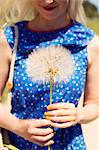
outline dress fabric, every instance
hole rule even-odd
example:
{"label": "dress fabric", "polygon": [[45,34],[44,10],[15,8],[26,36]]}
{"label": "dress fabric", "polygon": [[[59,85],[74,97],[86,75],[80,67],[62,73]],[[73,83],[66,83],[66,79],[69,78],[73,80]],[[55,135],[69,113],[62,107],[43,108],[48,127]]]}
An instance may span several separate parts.
{"label": "dress fabric", "polygon": [[[22,21],[15,24],[18,26],[19,32],[19,37],[18,48],[15,62],[14,71],[14,76],[13,83],[14,81],[14,86],[12,90],[12,114],[21,119],[30,119],[34,118],[36,119],[43,118],[44,114],[47,110],[46,108],[50,102],[49,98],[50,98],[50,83],[45,84],[40,82],[34,82],[31,78],[26,72],[26,61],[31,53],[38,50],[40,48],[44,48],[50,46],[60,46],[66,48],[70,51],[73,58],[75,62],[75,68],[70,80],[66,84],[65,82],[57,83],[53,89],[53,103],[63,102],[72,103],[77,107],[78,103],[83,92],[85,87],[88,62],[88,58],[87,47],[90,42],[95,34],[92,30],[86,27],[80,23],[74,20],[72,20],[70,24],[66,27],[51,31],[47,32],[41,32],[33,31],[27,28],[27,21]],[[55,134],[53,138],[55,143],[51,146],[51,150],[86,150],[86,146],[83,135],[80,123],[75,125],[64,129],[58,129]],[[19,150],[47,150],[49,147],[41,147],[36,144],[30,142],[18,136],[13,133],[9,132],[10,141],[12,145],[16,146]],[[12,50],[13,48],[15,39],[15,35],[13,27],[5,27],[5,32],[6,38]]]}

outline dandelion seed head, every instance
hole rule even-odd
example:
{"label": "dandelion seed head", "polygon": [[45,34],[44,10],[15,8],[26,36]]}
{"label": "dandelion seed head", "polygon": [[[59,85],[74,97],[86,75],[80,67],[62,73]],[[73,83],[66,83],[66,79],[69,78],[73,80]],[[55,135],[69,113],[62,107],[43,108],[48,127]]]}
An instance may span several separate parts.
{"label": "dandelion seed head", "polygon": [[36,51],[32,52],[29,56],[26,61],[26,73],[27,73],[29,77],[31,77],[33,82],[37,81],[48,82],[50,81],[50,76],[52,72],[54,82],[60,82],[65,81],[65,82],[69,80],[74,71],[75,66],[73,56],[72,58],[71,52],[67,49],[59,46],[57,47],[53,46],[49,46],[51,47],[41,48]]}

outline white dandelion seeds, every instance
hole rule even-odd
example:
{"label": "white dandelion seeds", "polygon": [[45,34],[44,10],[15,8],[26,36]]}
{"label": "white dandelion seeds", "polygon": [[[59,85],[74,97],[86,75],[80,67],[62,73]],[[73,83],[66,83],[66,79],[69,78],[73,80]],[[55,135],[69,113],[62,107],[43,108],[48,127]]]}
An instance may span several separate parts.
{"label": "white dandelion seeds", "polygon": [[70,77],[73,73],[75,64],[74,65],[74,60],[72,56],[70,51],[68,49],[61,47],[49,46],[51,47],[37,49],[37,51],[32,52],[29,56],[26,61],[26,72],[28,75],[28,76],[32,78],[32,81],[42,81],[43,83],[51,81],[50,80],[50,74],[52,73],[54,81],[54,82],[58,81],[59,82],[63,81],[67,82],[70,78]]}

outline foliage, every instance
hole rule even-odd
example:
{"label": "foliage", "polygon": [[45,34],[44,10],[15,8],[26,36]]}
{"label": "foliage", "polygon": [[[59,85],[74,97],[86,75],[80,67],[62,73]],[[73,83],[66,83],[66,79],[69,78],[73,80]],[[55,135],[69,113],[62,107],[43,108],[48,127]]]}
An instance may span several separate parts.
{"label": "foliage", "polygon": [[87,25],[89,27],[95,31],[97,35],[98,34],[99,36],[99,19],[90,19],[92,20],[88,20]]}
{"label": "foliage", "polygon": [[94,18],[99,17],[99,15],[97,7],[93,4],[87,0],[86,1],[85,0],[83,4],[85,12],[85,13],[88,18]]}

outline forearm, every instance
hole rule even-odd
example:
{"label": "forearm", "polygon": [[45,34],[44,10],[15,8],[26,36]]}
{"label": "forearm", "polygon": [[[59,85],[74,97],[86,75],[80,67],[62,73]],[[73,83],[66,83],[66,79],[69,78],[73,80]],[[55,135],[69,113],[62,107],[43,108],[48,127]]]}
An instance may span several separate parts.
{"label": "forearm", "polygon": [[88,104],[83,107],[81,108],[78,108],[78,123],[82,124],[86,124],[98,118],[99,116],[99,105],[95,104]]}
{"label": "forearm", "polygon": [[4,108],[0,102],[0,127],[1,127],[13,132],[16,132],[19,120],[20,119],[18,119],[13,115],[12,114],[7,112]]}

